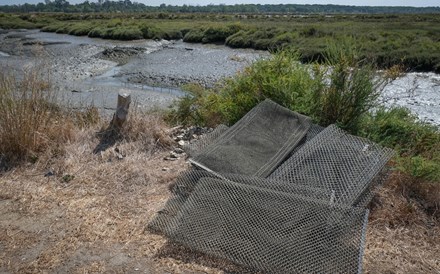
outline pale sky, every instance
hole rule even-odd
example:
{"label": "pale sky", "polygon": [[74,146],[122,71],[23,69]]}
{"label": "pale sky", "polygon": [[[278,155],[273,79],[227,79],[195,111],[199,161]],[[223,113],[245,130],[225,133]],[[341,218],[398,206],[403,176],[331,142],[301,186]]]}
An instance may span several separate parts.
{"label": "pale sky", "polygon": [[[239,4],[329,4],[344,5],[367,6],[407,6],[422,7],[433,6],[437,7],[440,6],[440,0],[307,0],[297,0],[293,1],[283,0],[230,0],[131,0],[135,2],[143,3],[147,5],[157,6],[163,3],[170,5],[181,5],[185,4],[190,5],[226,4],[228,5]],[[44,2],[44,0],[0,0],[0,5],[24,4],[25,3],[35,4],[40,2]],[[68,0],[72,4],[81,3],[85,0]],[[89,0],[89,2],[98,2],[95,0]]]}

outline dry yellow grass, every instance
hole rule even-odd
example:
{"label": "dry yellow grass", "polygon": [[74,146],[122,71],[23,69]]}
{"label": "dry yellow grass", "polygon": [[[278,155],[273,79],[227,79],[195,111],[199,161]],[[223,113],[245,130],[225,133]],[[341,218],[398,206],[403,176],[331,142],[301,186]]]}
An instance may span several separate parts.
{"label": "dry yellow grass", "polygon": [[[64,153],[54,158],[52,153],[41,154],[37,163],[19,166],[0,175],[0,273],[223,273],[226,265],[217,265],[200,255],[182,256],[182,249],[170,247],[162,236],[152,234],[145,228],[154,213],[162,207],[169,195],[168,186],[177,175],[189,166],[184,159],[173,161],[162,160],[168,153],[172,141],[167,135],[168,129],[159,116],[137,113],[132,116],[123,136],[104,151],[94,154],[93,151],[101,141],[96,133],[107,126],[108,120],[95,125],[86,126],[73,123],[72,137],[63,146]],[[401,195],[398,183],[394,178],[381,190],[373,208],[367,233],[367,244],[364,268],[367,273],[439,273],[440,244],[438,238],[440,231],[438,221],[429,218],[415,201],[409,201]],[[48,171],[54,172],[53,176],[45,177]]]}
{"label": "dry yellow grass", "polygon": [[[94,148],[100,141],[95,133],[107,123],[90,128],[76,131],[72,142],[65,144],[65,154],[57,158],[41,156],[36,164],[21,166],[0,175],[0,272],[25,273],[58,272],[86,273],[103,272],[156,272],[161,273],[165,271],[178,272],[181,268],[204,272],[206,267],[194,265],[190,266],[172,259],[156,258],[156,254],[166,242],[164,238],[148,233],[145,228],[152,215],[161,207],[168,197],[168,185],[177,174],[187,167],[185,160],[171,161],[163,161],[164,156],[170,152],[164,148],[172,142],[166,135],[165,128],[160,117],[152,115],[139,115],[130,120],[126,131],[129,136],[120,140],[106,150],[93,155]],[[47,177],[43,176],[50,170],[56,175]],[[161,169],[167,167],[166,171]]]}
{"label": "dry yellow grass", "polygon": [[396,171],[390,177],[384,186],[377,194],[374,201],[367,232],[367,237],[365,255],[364,257],[365,273],[440,273],[440,221],[432,215],[427,214],[419,201],[409,198],[406,192],[405,185],[405,176]]}

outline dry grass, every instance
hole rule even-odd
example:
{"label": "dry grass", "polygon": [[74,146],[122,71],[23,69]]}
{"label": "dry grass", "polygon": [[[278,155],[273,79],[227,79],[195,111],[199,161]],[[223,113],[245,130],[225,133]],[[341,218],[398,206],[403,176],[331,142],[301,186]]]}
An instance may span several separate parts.
{"label": "dry grass", "polygon": [[[369,222],[367,233],[366,249],[364,259],[365,273],[440,273],[440,262],[439,258],[440,250],[440,220],[436,219],[433,214],[428,214],[420,200],[415,199],[411,197],[407,183],[408,177],[398,172],[394,172],[386,184],[379,192],[375,198]],[[437,186],[434,193],[440,188]]]}
{"label": "dry grass", "polygon": [[[163,148],[170,145],[171,140],[166,134],[166,130],[160,117],[152,115],[138,115],[131,119],[126,130],[127,136],[117,142],[106,150],[96,154],[92,153],[95,147],[101,140],[95,135],[99,128],[106,125],[108,121],[89,129],[75,128],[73,141],[64,146],[65,153],[62,157],[52,158],[42,156],[34,165],[17,167],[3,174],[0,179],[0,272],[25,273],[57,272],[87,273],[118,272],[151,271],[161,273],[165,271],[177,272],[181,269],[189,269],[193,272],[205,272],[207,267],[187,264],[168,258],[158,258],[154,256],[166,242],[164,238],[151,234],[144,229],[152,216],[164,203],[168,196],[168,185],[177,174],[188,166],[183,159],[170,162],[162,160],[169,151]],[[44,177],[48,170],[53,172],[54,176]],[[67,174],[70,180],[65,180]],[[219,270],[210,270],[214,273]]]}
{"label": "dry grass", "polygon": [[[168,244],[164,237],[152,234],[145,229],[153,214],[163,206],[169,196],[168,187],[175,177],[189,165],[184,160],[170,161],[163,160],[173,143],[168,135],[169,131],[160,116],[133,112],[123,134],[104,150],[94,154],[95,147],[103,141],[102,136],[96,133],[105,129],[109,121],[99,121],[94,109],[71,116],[71,138],[61,146],[64,154],[40,153],[36,163],[18,166],[0,175],[0,273],[221,273],[231,269],[229,265],[220,265],[199,254],[181,255],[184,250]],[[367,243],[364,266],[367,273],[440,273],[439,259],[440,245],[438,238],[440,231],[440,224],[423,210],[423,206],[418,200],[408,198],[403,175],[395,173],[378,195],[371,213],[367,236]]]}
{"label": "dry grass", "polygon": [[38,158],[38,154],[49,149],[55,154],[60,153],[59,149],[61,144],[73,139],[72,130],[73,126],[70,121],[64,119],[65,117],[56,105],[56,99],[50,89],[49,84],[49,80],[43,76],[44,71],[38,71],[35,69],[28,69],[19,80],[13,75],[8,75],[4,71],[0,72],[0,168],[7,162],[9,165],[28,160],[34,161]]}

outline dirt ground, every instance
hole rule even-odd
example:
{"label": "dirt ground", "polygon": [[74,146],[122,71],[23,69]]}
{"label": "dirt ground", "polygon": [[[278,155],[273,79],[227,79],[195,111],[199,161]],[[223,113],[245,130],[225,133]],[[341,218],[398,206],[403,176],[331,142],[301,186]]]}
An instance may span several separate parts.
{"label": "dirt ground", "polygon": [[[170,153],[170,149],[161,149],[139,141],[126,141],[119,143],[98,154],[91,153],[99,142],[96,133],[99,127],[77,131],[72,141],[66,145],[65,151],[57,158],[41,157],[36,163],[14,169],[0,175],[0,273],[232,273],[225,267],[214,268],[208,260],[195,254],[188,255],[171,247],[162,236],[151,234],[146,227],[153,214],[163,206],[169,195],[168,186],[177,175],[189,166],[183,157],[174,161],[163,160]],[[364,261],[364,273],[440,273],[439,255],[440,251],[440,224],[423,212],[415,202],[408,200],[401,195],[397,179],[391,179],[374,200],[368,228]]]}

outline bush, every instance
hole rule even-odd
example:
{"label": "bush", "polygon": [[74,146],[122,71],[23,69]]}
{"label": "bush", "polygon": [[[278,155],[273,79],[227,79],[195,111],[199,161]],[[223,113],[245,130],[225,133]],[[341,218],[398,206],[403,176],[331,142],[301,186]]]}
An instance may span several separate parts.
{"label": "bush", "polygon": [[183,38],[183,41],[191,43],[198,43],[202,42],[204,35],[204,30],[199,28],[195,29],[192,29],[187,32]]}
{"label": "bush", "polygon": [[[336,45],[330,44],[327,53],[326,66],[315,65],[311,66],[304,65],[299,62],[300,57],[296,50],[288,49],[275,53],[269,60],[259,60],[233,79],[227,80],[220,89],[200,91],[185,100],[178,111],[180,119],[186,120],[185,115],[191,115],[189,119],[195,122],[211,124],[221,122],[230,124],[234,123],[253,107],[261,101],[268,98],[290,109],[312,117],[314,121],[324,126],[335,123],[352,133],[357,133],[361,119],[369,110],[376,106],[376,101],[382,81],[376,76],[375,71],[371,66],[360,63],[357,59],[357,52],[349,40]],[[216,118],[212,122],[211,117]]]}
{"label": "bush", "polygon": [[202,43],[206,43],[223,42],[230,36],[238,32],[241,28],[239,25],[235,24],[234,25],[230,25],[225,27],[223,26],[212,26],[207,28],[203,33]]}
{"label": "bush", "polygon": [[89,37],[96,37],[105,39],[126,40],[131,40],[142,39],[143,37],[141,30],[134,26],[132,27],[128,27],[123,26],[119,27],[109,27],[111,28],[103,27],[96,27],[91,30],[88,34]]}
{"label": "bush", "polygon": [[68,29],[68,34],[78,36],[86,36],[93,28],[93,26],[88,24],[75,24]]}
{"label": "bush", "polygon": [[49,25],[42,28],[41,31],[46,32],[55,32],[60,28],[61,28],[62,25],[60,24],[52,24],[54,25]]}
{"label": "bush", "polygon": [[163,31],[156,27],[148,25],[143,25],[142,27],[141,25],[140,31],[142,32],[143,38],[148,39],[163,39],[164,35]]}
{"label": "bush", "polygon": [[404,108],[394,108],[390,109],[378,108],[375,113],[365,117],[362,123],[362,130],[360,134],[374,141],[386,146],[391,147],[401,152],[403,156],[420,155],[429,158],[435,157],[431,153],[437,150],[440,154],[440,133],[438,128],[434,126],[418,121],[417,117]]}
{"label": "bush", "polygon": [[141,39],[143,38],[143,34],[137,27],[134,26],[130,27],[118,27],[112,30],[110,39],[123,40],[132,40]]}
{"label": "bush", "polygon": [[306,113],[310,113],[309,105],[310,97],[313,93],[313,90],[319,87],[318,83],[312,76],[309,69],[298,62],[298,56],[296,52],[292,51],[284,51],[276,54],[269,60],[261,60],[257,62],[233,79],[227,80],[222,87],[217,90],[206,90],[200,87],[194,86],[190,87],[191,96],[183,99],[178,103],[174,117],[182,122],[213,125],[220,122],[230,124],[234,123],[253,107],[264,99],[269,98],[282,105],[299,112]]}
{"label": "bush", "polygon": [[394,108],[390,109],[378,108],[375,113],[364,117],[362,124],[360,133],[361,135],[385,146],[391,147],[397,151],[399,156],[396,167],[414,177],[433,182],[440,182],[440,133],[439,128],[420,121],[405,108]]}
{"label": "bush", "polygon": [[177,30],[168,30],[170,31],[166,31],[163,36],[163,39],[168,40],[178,40],[183,38],[183,35],[181,31]]}
{"label": "bush", "polygon": [[[194,125],[205,125],[213,127],[221,123],[225,123],[226,120],[218,110],[219,105],[218,104],[223,98],[211,90],[207,90],[203,87],[197,84],[192,83],[182,86],[188,95],[176,101],[173,108],[171,110],[166,116],[167,120],[173,124]],[[212,105],[215,109],[208,107]]]}
{"label": "bush", "polygon": [[23,19],[18,16],[12,15],[8,15],[0,17],[0,28],[7,29],[33,29],[37,27],[34,23],[27,21]]}
{"label": "bush", "polygon": [[236,33],[230,36],[225,40],[225,44],[233,48],[247,48],[252,47],[252,43],[250,38],[250,34],[254,32],[250,31],[247,31],[241,30]]}
{"label": "bush", "polygon": [[[381,77],[376,77],[376,70],[371,64],[362,64],[359,58],[360,51],[356,48],[353,40],[349,39],[339,40],[339,43],[333,42],[329,42],[325,54],[324,52],[325,61],[324,66],[320,67],[321,71],[318,75],[328,75],[330,83],[321,87],[313,97],[315,103],[313,115],[320,125],[326,126],[332,124],[337,124],[342,128],[356,134],[358,131],[360,122],[363,115],[377,105],[377,99],[380,94],[380,87],[383,86],[385,79]],[[322,83],[326,79],[321,79]]]}

